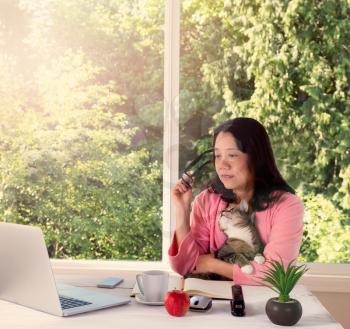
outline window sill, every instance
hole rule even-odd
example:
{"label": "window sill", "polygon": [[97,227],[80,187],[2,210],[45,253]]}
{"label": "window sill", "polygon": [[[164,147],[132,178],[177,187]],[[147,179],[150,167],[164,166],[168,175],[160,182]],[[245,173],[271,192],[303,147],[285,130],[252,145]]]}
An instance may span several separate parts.
{"label": "window sill", "polygon": [[333,292],[350,293],[350,264],[344,264],[322,263],[306,263],[309,270],[301,279],[300,282],[309,288],[313,292]]}
{"label": "window sill", "polygon": [[156,269],[166,270],[170,270],[170,267],[168,263],[160,261],[121,261],[117,260],[113,261],[99,260],[81,260],[51,259],[51,263],[53,268],[55,272],[66,272],[66,273],[79,271],[80,273],[84,274],[85,271],[92,271],[101,272],[121,270],[126,271],[142,271]]}
{"label": "window sill", "polygon": [[[170,265],[166,262],[157,261],[153,262],[147,261],[116,261],[94,260],[66,260],[52,259],[51,262],[55,273],[76,274],[86,275],[104,273],[114,273],[118,271],[139,272],[147,270],[157,269],[171,271]],[[342,264],[306,263],[309,270],[301,279],[300,282],[306,286],[313,292],[335,292],[350,293],[350,264]]]}

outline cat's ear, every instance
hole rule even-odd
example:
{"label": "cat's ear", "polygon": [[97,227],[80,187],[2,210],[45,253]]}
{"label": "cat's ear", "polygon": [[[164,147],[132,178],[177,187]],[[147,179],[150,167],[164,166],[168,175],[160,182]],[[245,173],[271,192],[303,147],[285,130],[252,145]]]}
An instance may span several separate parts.
{"label": "cat's ear", "polygon": [[239,207],[240,211],[244,212],[248,212],[249,207],[247,202],[246,200],[242,200],[240,203]]}

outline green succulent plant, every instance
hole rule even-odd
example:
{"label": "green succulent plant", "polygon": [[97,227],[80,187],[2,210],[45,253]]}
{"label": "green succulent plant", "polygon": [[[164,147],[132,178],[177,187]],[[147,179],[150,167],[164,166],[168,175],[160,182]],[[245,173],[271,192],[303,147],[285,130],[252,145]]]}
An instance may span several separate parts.
{"label": "green succulent plant", "polygon": [[291,261],[286,268],[284,268],[282,260],[271,260],[267,261],[271,266],[267,270],[262,272],[266,276],[258,278],[264,282],[259,282],[263,285],[273,290],[279,295],[278,300],[280,302],[288,302],[290,299],[289,295],[292,290],[296,284],[302,276],[308,269],[305,264],[301,265],[293,265],[294,260]]}

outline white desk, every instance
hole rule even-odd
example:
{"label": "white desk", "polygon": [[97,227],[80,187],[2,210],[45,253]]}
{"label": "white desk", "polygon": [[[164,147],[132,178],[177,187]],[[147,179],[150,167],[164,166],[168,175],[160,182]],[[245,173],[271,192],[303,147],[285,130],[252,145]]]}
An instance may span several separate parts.
{"label": "white desk", "polygon": [[[267,317],[264,310],[267,299],[275,295],[270,289],[262,287],[244,287],[243,288],[246,306],[246,316],[241,318],[231,316],[229,301],[213,301],[212,310],[206,313],[189,312],[183,317],[177,318],[169,315],[163,306],[150,306],[139,304],[132,298],[131,304],[113,308],[97,311],[66,318],[61,318],[3,301],[0,301],[0,323],[2,328],[9,329],[25,328],[32,329],[101,329],[109,328],[118,329],[131,329],[135,328],[150,329],[192,329],[197,328],[226,329],[282,328],[271,323]],[[303,309],[303,315],[301,319],[295,326],[296,328],[339,329],[344,328],[334,320],[320,302],[303,286],[297,286],[292,295],[301,302]],[[92,288],[99,278],[96,277],[57,275],[58,281],[87,287],[101,291],[101,289]],[[118,288],[111,290],[103,289],[103,292],[122,295],[129,295],[134,282],[133,278],[129,278]]]}

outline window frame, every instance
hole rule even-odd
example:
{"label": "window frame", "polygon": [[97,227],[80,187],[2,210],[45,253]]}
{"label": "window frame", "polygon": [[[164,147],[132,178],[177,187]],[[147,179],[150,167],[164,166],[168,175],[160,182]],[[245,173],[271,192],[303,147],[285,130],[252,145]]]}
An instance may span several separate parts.
{"label": "window frame", "polygon": [[[157,268],[159,269],[170,270],[168,258],[168,250],[175,225],[175,217],[174,206],[171,200],[171,187],[175,184],[178,179],[179,159],[179,77],[180,49],[180,8],[181,4],[180,0],[165,0],[164,63],[164,140],[163,147],[163,204],[162,247],[162,260],[154,262],[150,261],[123,261],[115,260],[111,261],[97,260],[68,260],[52,259],[51,262],[55,271],[76,272],[83,273],[87,271],[126,270],[139,271]],[[318,263],[307,263],[309,270],[301,281],[309,286],[314,288],[314,291],[327,291],[350,292],[350,264]]]}

